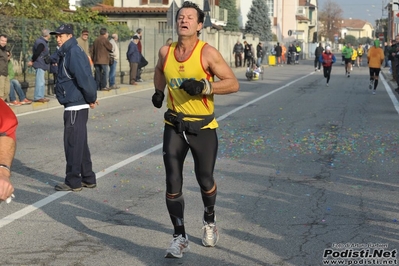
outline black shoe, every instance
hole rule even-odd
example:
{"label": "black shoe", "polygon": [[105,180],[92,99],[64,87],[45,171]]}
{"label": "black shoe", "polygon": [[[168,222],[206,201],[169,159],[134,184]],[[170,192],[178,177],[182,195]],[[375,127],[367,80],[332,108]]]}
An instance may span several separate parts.
{"label": "black shoe", "polygon": [[62,184],[58,184],[55,186],[55,190],[60,191],[72,191],[77,192],[82,190],[82,187],[76,188],[72,188],[64,183],[60,183]]}

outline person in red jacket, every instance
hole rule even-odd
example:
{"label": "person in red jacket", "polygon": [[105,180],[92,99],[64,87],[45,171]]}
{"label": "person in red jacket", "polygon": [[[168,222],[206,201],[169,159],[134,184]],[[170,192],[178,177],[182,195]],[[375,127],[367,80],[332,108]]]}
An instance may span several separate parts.
{"label": "person in red jacket", "polygon": [[325,51],[320,55],[319,60],[322,64],[323,66],[323,70],[324,76],[327,80],[326,82],[326,86],[329,86],[329,82],[332,68],[332,64],[336,62],[335,54],[331,53],[331,48],[330,46],[326,46]]}
{"label": "person in red jacket", "polygon": [[0,202],[5,200],[11,197],[12,193],[14,192],[14,188],[10,181],[11,171],[11,165],[15,154],[16,144],[16,132],[18,121],[14,113],[6,103],[0,98]]}

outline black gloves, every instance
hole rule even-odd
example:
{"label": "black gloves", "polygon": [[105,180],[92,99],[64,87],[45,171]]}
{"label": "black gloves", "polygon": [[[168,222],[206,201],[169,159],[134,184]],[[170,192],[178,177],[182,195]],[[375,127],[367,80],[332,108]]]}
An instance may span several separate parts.
{"label": "black gloves", "polygon": [[159,108],[163,107],[162,106],[162,105],[164,98],[164,92],[160,90],[156,89],[155,88],[155,92],[153,96],[152,97],[152,102],[154,106],[154,107]]}
{"label": "black gloves", "polygon": [[207,95],[212,94],[213,90],[212,91],[212,87],[209,81],[205,79],[201,79],[200,81],[193,80],[191,79],[189,80],[185,80],[180,86],[180,88],[187,92],[189,95],[194,96],[200,94],[205,94]]}

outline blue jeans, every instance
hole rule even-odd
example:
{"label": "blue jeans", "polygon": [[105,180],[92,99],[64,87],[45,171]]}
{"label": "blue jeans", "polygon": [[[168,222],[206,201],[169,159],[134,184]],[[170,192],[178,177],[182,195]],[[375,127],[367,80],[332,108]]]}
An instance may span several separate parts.
{"label": "blue jeans", "polygon": [[258,57],[257,60],[257,66],[260,66],[262,62],[262,58],[260,57]]}
{"label": "blue jeans", "polygon": [[24,100],[26,98],[24,93],[21,87],[21,85],[18,80],[14,79],[11,79],[10,82],[10,92],[9,97],[11,102],[16,101],[16,94],[14,93],[17,93],[20,101]]}
{"label": "blue jeans", "polygon": [[44,98],[45,88],[45,70],[39,68],[37,69],[36,70],[35,88],[34,93],[34,100],[38,100]]}
{"label": "blue jeans", "polygon": [[109,74],[109,85],[110,87],[114,85],[115,85],[116,69],[117,65],[117,61],[115,59],[113,63],[110,67]]}
{"label": "blue jeans", "polygon": [[95,79],[97,84],[97,88],[98,90],[103,89],[108,87],[109,71],[109,65],[107,64],[96,64],[94,65],[95,69]]}

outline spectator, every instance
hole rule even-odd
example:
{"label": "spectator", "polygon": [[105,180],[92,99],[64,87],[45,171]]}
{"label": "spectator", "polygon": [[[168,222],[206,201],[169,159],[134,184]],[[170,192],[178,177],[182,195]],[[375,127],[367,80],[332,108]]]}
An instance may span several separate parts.
{"label": "spectator", "polygon": [[236,68],[238,67],[242,67],[242,55],[244,51],[244,47],[240,41],[238,39],[237,41],[233,48],[233,54],[235,58],[235,64]]}
{"label": "spectator", "polygon": [[282,44],[281,46],[282,48],[282,63],[285,64],[286,64],[286,56],[287,50],[286,46]]}
{"label": "spectator", "polygon": [[7,49],[6,51],[7,40],[7,36],[3,34],[0,34],[0,98],[4,100],[5,101],[8,97],[10,90],[10,83],[8,75],[8,58],[9,60]]}
{"label": "spectator", "polygon": [[58,65],[59,56],[58,52],[59,48],[57,45],[56,50],[50,57],[50,68],[49,72],[53,75],[53,86],[50,88],[48,93],[54,95],[55,97],[55,93],[54,88],[57,81]]}
{"label": "spectator", "polygon": [[136,81],[141,82],[143,82],[141,75],[143,71],[143,67],[145,67],[148,63],[143,56],[142,52],[142,37],[143,31],[141,28],[137,28],[135,36],[139,36],[139,40],[137,44],[137,47],[140,54],[141,55],[139,65],[138,65]]}
{"label": "spectator", "polygon": [[[390,68],[389,71],[391,75],[394,75],[394,57],[396,50],[396,40],[394,39],[392,40],[391,41],[391,45],[389,49],[389,53],[388,62]],[[395,81],[393,78],[390,80]],[[396,68],[395,69],[396,71]]]}
{"label": "spectator", "polygon": [[[315,71],[320,71],[321,67],[321,61],[319,60],[324,50],[323,46],[322,48],[322,42],[321,44],[320,42],[318,47],[316,47],[315,52],[315,58],[314,63]],[[328,82],[327,83],[328,85]]]}
{"label": "spectator", "polygon": [[0,162],[0,201],[4,201],[11,197],[14,191],[14,188],[10,180],[11,174],[11,167],[13,159],[15,154],[16,146],[16,130],[18,125],[18,121],[14,113],[1,98],[0,101]]}
{"label": "spectator", "polygon": [[249,44],[245,41],[244,42],[244,66],[249,66],[247,67],[251,66],[251,62],[250,62],[252,58],[251,48]]}
{"label": "spectator", "polygon": [[259,42],[259,44],[257,46],[257,55],[256,53],[257,59],[257,65],[258,67],[261,66],[262,62],[263,54],[263,47],[261,42]]}
{"label": "spectator", "polygon": [[299,56],[301,52],[301,48],[297,42],[295,49],[295,64],[299,64]]}
{"label": "spectator", "polygon": [[81,35],[77,40],[78,45],[82,48],[88,57],[91,64],[92,66],[93,62],[92,59],[90,55],[89,35],[89,31],[87,29],[83,29],[81,33]]}
{"label": "spectator", "polygon": [[[13,64],[10,59],[12,54],[8,53],[8,75],[10,82],[10,89],[9,98],[10,100],[9,105],[12,106],[17,106],[30,104],[33,102],[29,100],[28,100],[25,95],[21,87],[21,85],[19,81],[15,79],[15,74],[13,66]],[[17,92],[20,101],[16,101],[16,94]]]}
{"label": "spectator", "polygon": [[112,61],[111,59],[112,63],[110,66],[109,83],[111,89],[116,89],[118,88],[115,83],[116,72],[117,64],[118,60],[119,62],[119,48],[117,42],[118,44],[118,34],[114,33],[113,35],[112,33],[111,39],[110,41],[113,47],[113,51],[110,55],[113,60]]}
{"label": "spectator", "polygon": [[97,85],[97,90],[102,90],[106,91],[110,90],[108,85],[109,75],[109,70],[110,54],[112,51],[113,46],[108,39],[108,33],[106,28],[100,28],[100,35],[95,40],[93,44],[92,59],[94,64],[95,72],[95,78]]}
{"label": "spectator", "polygon": [[49,99],[44,97],[45,91],[45,72],[49,70],[50,57],[49,53],[49,49],[48,42],[50,38],[49,29],[42,29],[42,36],[35,41],[33,48],[33,55],[31,61],[28,62],[28,66],[32,66],[36,70],[36,74],[34,96],[34,102],[40,102],[44,103],[49,101]]}
{"label": "spectator", "polygon": [[295,60],[295,48],[292,43],[291,45],[290,43],[288,50],[288,55],[287,64],[291,64],[291,62]]}
{"label": "spectator", "polygon": [[276,63],[280,66],[282,66],[282,58],[281,60],[282,53],[282,49],[278,41],[277,44],[275,48],[275,55],[277,60],[276,60],[277,62]]}
{"label": "spectator", "polygon": [[389,67],[388,62],[389,53],[390,47],[387,42],[384,42],[384,58],[385,56],[384,61],[384,68]]}
{"label": "spectator", "polygon": [[80,191],[83,187],[92,188],[96,188],[96,176],[92,169],[92,164],[90,152],[88,145],[87,126],[89,108],[94,108],[97,103],[97,85],[93,77],[89,60],[87,56],[78,45],[77,41],[73,35],[73,29],[71,25],[67,24],[59,27],[51,34],[56,36],[57,43],[59,47],[58,76],[57,75],[56,94],[57,98],[60,104],[64,106],[64,149],[66,160],[65,182],[55,186],[55,190],[60,191]]}
{"label": "spectator", "polygon": [[394,81],[396,82],[398,87],[394,90],[399,93],[399,35],[396,35],[395,37],[396,45],[397,46],[393,47],[391,51],[392,53],[393,58],[392,67]]}
{"label": "spectator", "polygon": [[255,67],[254,66],[256,63],[256,51],[255,47],[251,44],[250,45],[252,58],[251,63],[251,67]]}
{"label": "spectator", "polygon": [[130,67],[130,84],[133,85],[137,85],[136,79],[137,77],[138,64],[139,64],[141,57],[141,55],[138,49],[139,36],[135,35],[134,35],[131,42],[129,44],[126,56],[127,56],[127,60],[129,61]]}

